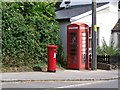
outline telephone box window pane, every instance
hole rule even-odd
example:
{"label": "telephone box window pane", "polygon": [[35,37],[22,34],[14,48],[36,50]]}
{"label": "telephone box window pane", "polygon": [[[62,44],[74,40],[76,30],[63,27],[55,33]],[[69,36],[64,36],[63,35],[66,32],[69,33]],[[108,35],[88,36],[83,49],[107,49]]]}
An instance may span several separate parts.
{"label": "telephone box window pane", "polygon": [[86,37],[82,37],[82,40],[85,41],[86,39]]}
{"label": "telephone box window pane", "polygon": [[84,48],[83,47],[82,52],[86,52],[86,49]]}
{"label": "telephone box window pane", "polygon": [[85,64],[86,60],[86,55],[85,51],[82,55],[82,63]]}
{"label": "telephone box window pane", "polygon": [[71,55],[71,62],[72,64],[76,64],[77,63],[76,58],[76,56],[75,55]]}
{"label": "telephone box window pane", "polygon": [[71,32],[70,35],[70,53],[71,59],[71,63],[74,64],[76,63],[76,46],[77,42],[76,37],[76,33],[75,32]]}
{"label": "telephone box window pane", "polygon": [[86,41],[82,41],[83,44],[86,44]]}
{"label": "telephone box window pane", "polygon": [[82,33],[82,36],[85,37],[86,37],[86,33]]}

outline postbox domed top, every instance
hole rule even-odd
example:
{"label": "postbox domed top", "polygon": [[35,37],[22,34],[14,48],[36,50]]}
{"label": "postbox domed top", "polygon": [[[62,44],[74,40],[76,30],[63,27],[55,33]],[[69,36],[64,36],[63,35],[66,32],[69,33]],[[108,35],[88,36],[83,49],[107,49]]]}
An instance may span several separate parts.
{"label": "postbox domed top", "polygon": [[57,48],[57,46],[52,44],[46,46],[49,48]]}

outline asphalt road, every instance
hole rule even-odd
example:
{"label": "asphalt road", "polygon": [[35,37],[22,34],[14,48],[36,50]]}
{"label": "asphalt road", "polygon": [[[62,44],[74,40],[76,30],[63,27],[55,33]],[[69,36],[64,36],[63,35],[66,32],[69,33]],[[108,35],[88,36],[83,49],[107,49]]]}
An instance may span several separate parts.
{"label": "asphalt road", "polygon": [[119,85],[118,80],[110,80],[108,81],[101,81],[95,82],[91,82],[80,84],[76,84],[67,86],[59,87],[57,88],[118,88],[118,83]]}
{"label": "asphalt road", "polygon": [[[118,88],[119,85],[118,85],[120,81],[120,79],[118,83],[118,80],[110,80],[108,81],[63,81],[65,82],[61,81],[58,81],[54,82],[56,81],[51,82],[53,81],[49,82],[48,81],[42,82],[44,81],[40,82],[8,82],[2,83],[2,88],[114,88]],[[47,89],[43,89],[45,90]]]}

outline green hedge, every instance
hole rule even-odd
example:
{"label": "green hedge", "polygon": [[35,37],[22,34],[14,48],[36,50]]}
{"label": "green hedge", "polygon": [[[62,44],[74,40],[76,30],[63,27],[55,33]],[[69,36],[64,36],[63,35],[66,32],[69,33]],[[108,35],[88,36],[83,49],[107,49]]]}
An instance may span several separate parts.
{"label": "green hedge", "polygon": [[47,58],[46,45],[51,44],[58,44],[58,30],[59,30],[56,20],[55,22],[54,6],[54,2],[2,2],[2,58],[2,62],[4,66],[16,67],[25,66],[30,66],[38,63],[42,63],[47,62]]}

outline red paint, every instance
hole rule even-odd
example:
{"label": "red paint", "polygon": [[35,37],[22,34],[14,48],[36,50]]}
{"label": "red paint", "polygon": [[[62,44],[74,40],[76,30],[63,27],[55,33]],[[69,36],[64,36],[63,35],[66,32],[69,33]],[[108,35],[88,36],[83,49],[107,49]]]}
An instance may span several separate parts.
{"label": "red paint", "polygon": [[47,46],[48,54],[48,66],[47,71],[50,72],[56,72],[56,50],[57,46],[53,45],[49,45]]}
{"label": "red paint", "polygon": [[[73,23],[68,25],[67,28],[67,68],[74,69],[89,69],[90,65],[89,67],[89,26],[83,23],[82,23],[76,22],[78,23]],[[86,60],[87,61],[82,61],[82,60]],[[87,44],[84,44],[85,43]]]}

